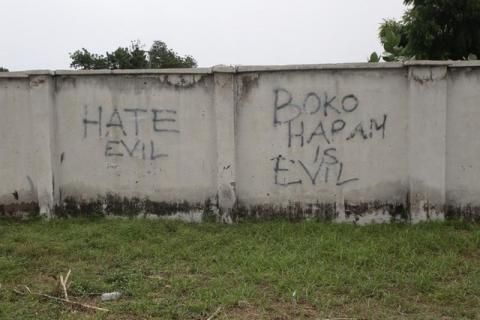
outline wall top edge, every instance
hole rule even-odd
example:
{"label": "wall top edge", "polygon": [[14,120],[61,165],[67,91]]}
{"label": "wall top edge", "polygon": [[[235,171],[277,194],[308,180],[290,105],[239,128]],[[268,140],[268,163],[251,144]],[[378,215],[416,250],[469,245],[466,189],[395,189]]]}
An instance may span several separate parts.
{"label": "wall top edge", "polygon": [[42,76],[40,75],[47,76],[52,76],[56,73],[55,72],[50,70],[27,70],[29,71],[24,71],[4,72],[0,72],[0,78],[27,78],[30,76]]}
{"label": "wall top edge", "polygon": [[54,70],[55,75],[114,75],[118,74],[122,75],[153,74],[153,75],[158,74],[212,74],[212,68],[178,68],[176,69],[140,69],[106,70]]}
{"label": "wall top edge", "polygon": [[366,70],[389,69],[399,69],[420,66],[444,66],[448,68],[465,68],[480,67],[480,60],[472,61],[441,61],[419,60],[417,61],[395,62],[367,63],[344,63],[322,64],[277,65],[242,65],[232,66],[220,65],[204,68],[153,69],[106,70],[34,70],[7,72],[0,72],[0,78],[27,78],[33,76],[77,76],[108,75],[147,75],[180,74],[190,75],[201,74],[228,73],[270,72],[289,71],[342,70]]}
{"label": "wall top edge", "polygon": [[318,70],[339,70],[362,69],[390,69],[403,68],[403,64],[399,62],[393,62],[391,63],[345,63],[323,64],[310,64],[288,65],[263,65],[241,66],[243,65],[236,66],[235,71],[239,73],[245,72],[270,71],[295,71]]}

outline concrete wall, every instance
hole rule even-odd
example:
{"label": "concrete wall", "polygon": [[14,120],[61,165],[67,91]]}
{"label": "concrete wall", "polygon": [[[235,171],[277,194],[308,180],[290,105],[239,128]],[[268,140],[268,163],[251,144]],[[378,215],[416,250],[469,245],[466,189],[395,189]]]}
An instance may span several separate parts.
{"label": "concrete wall", "polygon": [[0,119],[0,175],[1,179],[0,188],[0,201],[2,205],[2,211],[5,213],[13,213],[18,210],[27,211],[37,211],[38,198],[34,181],[37,181],[37,168],[34,160],[36,155],[41,152],[40,147],[33,142],[35,132],[33,111],[31,107],[30,97],[30,85],[28,77],[16,77],[11,79],[4,78],[0,78],[0,102],[1,110],[3,115]]}
{"label": "concrete wall", "polygon": [[225,222],[250,217],[266,218],[283,217],[365,222],[375,221],[443,219],[446,215],[480,218],[480,167],[475,159],[480,156],[480,142],[475,138],[480,128],[479,89],[480,64],[473,62],[419,62],[410,63],[315,65],[251,67],[246,66],[169,70],[93,71],[41,71],[0,74],[0,106],[3,116],[0,120],[0,213],[39,212],[46,216],[97,213],[128,215],[182,217],[191,220],[212,217]]}

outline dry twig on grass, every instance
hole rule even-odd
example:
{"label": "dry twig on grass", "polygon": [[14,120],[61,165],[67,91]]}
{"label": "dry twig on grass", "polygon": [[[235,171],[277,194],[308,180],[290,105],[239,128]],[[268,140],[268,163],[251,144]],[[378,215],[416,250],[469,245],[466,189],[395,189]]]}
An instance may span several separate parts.
{"label": "dry twig on grass", "polygon": [[68,281],[69,275],[70,277],[71,270],[69,270],[65,278],[65,280],[61,274],[60,277],[60,283],[62,287],[65,299],[65,300],[69,300],[68,295],[67,289]]}
{"label": "dry twig on grass", "polygon": [[47,298],[54,300],[63,302],[78,306],[85,308],[90,309],[107,312],[110,311],[107,309],[89,305],[74,301],[56,297],[42,293],[36,292],[31,291],[28,286],[24,285],[23,287],[27,290],[26,291],[22,291],[15,288],[12,290],[16,293],[22,295],[27,295],[29,294]]}
{"label": "dry twig on grass", "polygon": [[222,308],[223,307],[218,307],[216,311],[209,317],[208,316],[207,320],[213,320],[220,312]]}
{"label": "dry twig on grass", "polygon": [[23,284],[24,290],[19,290],[17,287],[12,290],[19,295],[34,295],[62,302],[92,310],[108,312],[110,310],[103,308],[94,306],[78,302],[70,300],[68,296],[68,290],[67,292],[68,284],[68,279],[71,273],[70,269],[64,279],[62,275],[60,275],[60,284],[63,290],[64,298],[60,298],[39,292],[35,292],[31,291],[29,287]]}

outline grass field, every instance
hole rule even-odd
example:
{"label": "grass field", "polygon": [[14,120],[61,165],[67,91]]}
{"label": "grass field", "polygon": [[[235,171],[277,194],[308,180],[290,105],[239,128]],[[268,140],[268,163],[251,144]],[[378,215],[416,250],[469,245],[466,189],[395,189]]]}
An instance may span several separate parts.
{"label": "grass field", "polygon": [[[412,225],[397,224],[364,226],[325,224],[312,222],[292,223],[280,221],[231,225],[195,224],[168,221],[87,219],[20,222],[0,219],[0,319],[208,319],[281,319],[480,319],[480,226],[453,222]],[[57,276],[70,270],[72,283],[68,291],[71,299],[109,309],[109,312],[93,311],[33,295],[19,295],[12,290],[18,285],[27,285],[32,291],[62,297]],[[94,293],[118,291],[124,293],[118,301],[102,302]]]}

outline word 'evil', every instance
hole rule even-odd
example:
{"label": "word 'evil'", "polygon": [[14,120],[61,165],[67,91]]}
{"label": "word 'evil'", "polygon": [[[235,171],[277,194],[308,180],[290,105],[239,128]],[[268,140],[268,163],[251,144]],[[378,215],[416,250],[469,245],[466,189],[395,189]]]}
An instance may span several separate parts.
{"label": "word 'evil'", "polygon": [[344,164],[337,157],[336,152],[337,152],[336,148],[329,148],[324,150],[322,154],[320,151],[320,147],[317,147],[314,160],[312,165],[305,164],[305,161],[291,159],[287,159],[281,155],[271,159],[274,163],[274,184],[281,186],[288,186],[298,184],[303,184],[304,179],[291,177],[292,166],[298,164],[307,180],[313,185],[317,185],[319,181],[326,183],[333,182],[338,186],[340,186],[360,179],[356,178],[344,179]]}
{"label": "word 'evil'", "polygon": [[111,140],[107,141],[105,148],[105,157],[122,157],[127,155],[131,157],[139,156],[143,160],[147,159],[147,155],[150,160],[155,160],[164,157],[168,157],[168,154],[161,153],[157,153],[155,149],[155,143],[151,139],[149,144],[147,144],[138,139],[134,143],[129,146],[128,143],[123,140]]}

